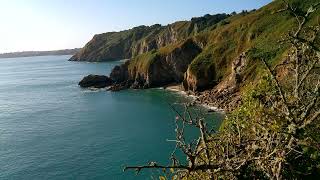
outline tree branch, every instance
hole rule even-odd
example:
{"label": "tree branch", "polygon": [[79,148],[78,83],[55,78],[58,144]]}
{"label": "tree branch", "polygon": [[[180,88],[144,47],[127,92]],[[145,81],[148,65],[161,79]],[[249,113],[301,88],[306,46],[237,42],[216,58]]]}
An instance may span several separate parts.
{"label": "tree branch", "polygon": [[290,121],[292,121],[292,114],[289,108],[287,101],[285,97],[282,89],[279,82],[276,78],[275,76],[268,65],[264,59],[261,59],[263,63],[267,69],[273,80],[275,81],[276,87],[280,94],[280,96],[282,100],[286,110],[287,111],[286,114],[289,118]]}
{"label": "tree branch", "polygon": [[304,112],[301,114],[300,121],[304,122],[305,120],[309,115],[312,109],[315,105],[319,97],[320,91],[320,80],[319,80],[315,88],[314,92],[314,96],[310,103],[309,104],[306,108]]}
{"label": "tree branch", "polygon": [[314,115],[301,126],[300,125],[299,129],[302,129],[309,125],[318,118],[320,114],[320,110],[318,110]]}

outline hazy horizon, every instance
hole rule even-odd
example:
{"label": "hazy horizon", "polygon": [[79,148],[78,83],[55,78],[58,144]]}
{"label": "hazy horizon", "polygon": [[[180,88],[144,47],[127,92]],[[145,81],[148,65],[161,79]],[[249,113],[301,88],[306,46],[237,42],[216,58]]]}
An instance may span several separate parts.
{"label": "hazy horizon", "polygon": [[218,0],[205,0],[200,3],[195,0],[177,0],[173,2],[166,0],[167,2],[154,0],[150,1],[144,0],[130,2],[122,0],[108,0],[104,1],[100,0],[94,0],[90,1],[86,0],[64,2],[63,0],[49,1],[31,0],[27,1],[17,0],[8,1],[4,0],[0,0],[0,18],[3,28],[0,28],[0,53],[5,53],[27,51],[47,51],[65,49],[81,48],[96,34],[113,31],[119,31],[129,29],[141,25],[147,25],[160,24],[164,25],[181,20],[189,20],[193,17],[198,17],[207,14],[228,13],[259,8],[273,0],[249,0],[241,1],[233,0],[222,2]]}

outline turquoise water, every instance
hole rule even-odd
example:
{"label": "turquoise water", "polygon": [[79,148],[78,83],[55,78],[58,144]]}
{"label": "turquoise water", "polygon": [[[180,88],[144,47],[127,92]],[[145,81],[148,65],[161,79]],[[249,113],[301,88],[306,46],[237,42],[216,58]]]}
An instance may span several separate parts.
{"label": "turquoise water", "polygon": [[[46,57],[36,57],[5,59],[0,59],[0,179],[113,179],[148,179],[157,175],[157,171],[145,171],[136,177],[134,172],[121,172],[124,165],[131,165],[144,164],[152,160],[165,164],[169,162],[168,158],[175,144],[167,142],[166,139],[174,139],[174,114],[166,102],[174,103],[184,101],[182,97],[177,94],[158,89],[144,90],[131,90],[118,92],[92,91],[79,88],[76,83],[84,76],[91,73],[96,74],[108,74],[112,67],[120,62],[98,63],[83,63],[66,61],[70,56],[48,56]],[[213,115],[212,119],[217,119],[218,115]],[[196,134],[192,129],[189,134]]]}

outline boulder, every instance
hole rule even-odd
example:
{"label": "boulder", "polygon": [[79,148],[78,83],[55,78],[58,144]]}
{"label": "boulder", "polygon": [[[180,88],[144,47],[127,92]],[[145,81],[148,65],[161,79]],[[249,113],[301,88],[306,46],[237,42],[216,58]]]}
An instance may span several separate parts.
{"label": "boulder", "polygon": [[83,87],[84,88],[92,87],[97,88],[104,88],[108,86],[112,85],[113,81],[107,76],[101,75],[92,75],[92,74],[85,77],[79,82],[79,86]]}

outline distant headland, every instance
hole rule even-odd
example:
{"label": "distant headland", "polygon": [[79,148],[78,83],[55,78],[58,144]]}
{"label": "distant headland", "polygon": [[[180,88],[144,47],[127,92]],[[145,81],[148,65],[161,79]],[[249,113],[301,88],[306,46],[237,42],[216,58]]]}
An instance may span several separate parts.
{"label": "distant headland", "polygon": [[73,55],[80,51],[80,48],[76,48],[72,49],[65,49],[61,50],[45,51],[26,51],[18,52],[4,53],[0,54],[0,58],[8,58],[25,57],[40,56],[57,55]]}

